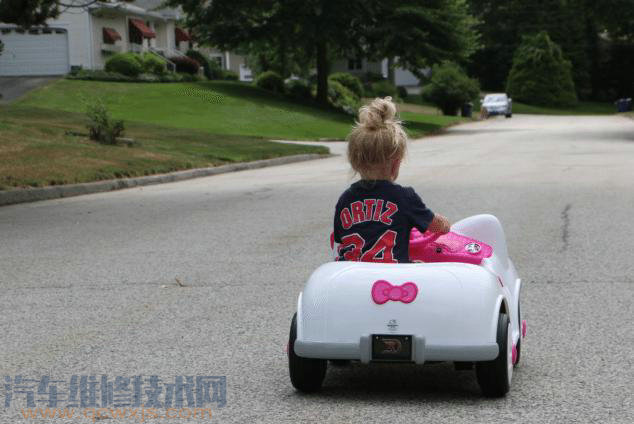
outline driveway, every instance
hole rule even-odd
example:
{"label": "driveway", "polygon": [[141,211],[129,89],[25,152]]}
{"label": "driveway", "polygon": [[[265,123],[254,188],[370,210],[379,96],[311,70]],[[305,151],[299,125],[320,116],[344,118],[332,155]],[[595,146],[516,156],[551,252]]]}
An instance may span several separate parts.
{"label": "driveway", "polygon": [[[520,115],[453,127],[446,134],[413,142],[398,182],[413,186],[431,208],[455,220],[477,213],[493,213],[503,221],[511,254],[523,280],[522,315],[528,322],[528,333],[509,396],[498,400],[482,399],[472,371],[454,371],[451,363],[416,366],[352,366],[329,369],[322,393],[302,396],[290,387],[284,350],[297,295],[313,269],[330,259],[328,240],[337,196],[352,182],[344,156],[181,182],[0,208],[0,375],[40,379],[43,375],[69,383],[73,375],[113,378],[156,375],[171,385],[177,376],[227,376],[227,406],[212,411],[216,423],[409,423],[632,423],[634,262],[632,258],[634,190],[634,121],[621,117],[553,117]],[[16,393],[9,408],[0,410],[0,423],[20,421],[26,394]],[[69,388],[59,383],[60,396]],[[145,422],[165,422],[145,416]]]}
{"label": "driveway", "polygon": [[0,77],[0,95],[1,93],[0,103],[8,103],[22,96],[32,90],[60,78],[59,76],[37,76],[33,77],[27,76],[19,77]]}

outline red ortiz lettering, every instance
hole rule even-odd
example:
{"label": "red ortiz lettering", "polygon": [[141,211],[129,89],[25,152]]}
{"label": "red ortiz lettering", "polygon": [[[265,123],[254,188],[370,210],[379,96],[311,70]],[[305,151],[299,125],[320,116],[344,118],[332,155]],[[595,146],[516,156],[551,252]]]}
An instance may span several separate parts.
{"label": "red ortiz lettering", "polygon": [[343,228],[348,229],[354,225],[359,223],[371,221],[381,222],[387,225],[391,225],[392,221],[391,217],[398,212],[398,207],[395,203],[388,201],[386,202],[382,199],[366,199],[362,202],[358,200],[350,204],[350,206],[342,209],[340,215],[340,221]]}

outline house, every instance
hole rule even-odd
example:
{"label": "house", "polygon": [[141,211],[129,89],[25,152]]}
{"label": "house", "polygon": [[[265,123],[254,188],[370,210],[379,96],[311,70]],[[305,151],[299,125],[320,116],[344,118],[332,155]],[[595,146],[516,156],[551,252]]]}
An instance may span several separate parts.
{"label": "house", "polygon": [[186,31],[177,25],[180,15],[176,9],[164,9],[160,11],[151,11],[138,6],[134,3],[118,2],[94,2],[83,8],[67,8],[55,19],[48,20],[46,27],[23,30],[14,26],[6,25],[0,26],[0,39],[5,45],[5,50],[0,57],[0,75],[48,75],[65,74],[73,68],[94,69],[102,69],[108,56],[118,52],[140,52],[151,51],[168,57],[182,55],[187,49],[190,38]]}
{"label": "house", "polygon": [[[116,52],[149,52],[169,58],[183,55],[193,44],[192,36],[178,23],[183,17],[181,10],[161,7],[162,0],[137,0],[133,2],[113,1],[98,1],[81,8],[65,8],[56,19],[49,20],[46,27],[25,30],[12,25],[0,24],[0,39],[4,44],[4,50],[0,57],[0,76],[45,75],[63,75],[75,68],[89,69],[94,70],[103,68],[108,57]],[[218,56],[225,59],[221,63],[224,69],[231,69],[248,78],[250,73],[244,64],[244,58],[229,52],[210,51],[208,56],[216,61]],[[85,0],[68,0],[68,3],[84,4]]]}
{"label": "house", "polygon": [[[361,77],[369,73],[381,75],[384,79],[388,77],[388,62],[387,58],[379,62],[362,59],[347,58],[336,60],[332,63],[331,72],[346,72]],[[398,87],[403,86],[410,92],[418,92],[420,81],[412,72],[403,68],[397,66],[394,70],[395,84]]]}
{"label": "house", "polygon": [[245,56],[234,53],[236,52],[222,51],[215,48],[206,46],[196,46],[197,49],[211,60],[213,60],[219,65],[221,69],[233,71],[239,76],[239,81],[252,81],[253,77],[251,69],[247,65]]}

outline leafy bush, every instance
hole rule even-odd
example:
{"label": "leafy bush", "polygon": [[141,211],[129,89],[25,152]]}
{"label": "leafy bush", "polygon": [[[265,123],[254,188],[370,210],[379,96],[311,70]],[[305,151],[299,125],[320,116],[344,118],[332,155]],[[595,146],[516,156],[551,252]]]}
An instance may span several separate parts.
{"label": "leafy bush", "polygon": [[116,72],[131,77],[136,77],[144,71],[144,65],[140,56],[133,53],[117,53],[112,56],[106,61],[105,68],[106,72]]}
{"label": "leafy bush", "polygon": [[136,81],[141,82],[159,82],[160,80],[160,76],[152,73],[144,73],[139,75],[136,79]]}
{"label": "leafy bush", "polygon": [[116,72],[110,72],[103,70],[92,70],[80,69],[66,76],[67,79],[72,79],[98,81],[127,82],[134,81],[136,78],[129,77]]}
{"label": "leafy bush", "polygon": [[184,74],[180,74],[181,78],[180,81],[187,82],[196,82],[200,81],[204,78],[197,74],[193,74],[183,73]]}
{"label": "leafy bush", "polygon": [[383,97],[390,96],[395,99],[399,96],[396,88],[390,81],[386,80],[381,80],[371,84],[371,97]]}
{"label": "leafy bush", "polygon": [[266,71],[256,76],[254,83],[256,86],[265,90],[280,93],[284,93],[284,83],[280,75],[273,71]]}
{"label": "leafy bush", "polygon": [[290,97],[296,100],[306,100],[312,98],[311,88],[307,81],[301,80],[289,80],[286,84],[286,91]]}
{"label": "leafy bush", "polygon": [[444,115],[456,115],[457,111],[463,104],[476,99],[479,95],[479,85],[477,80],[469,78],[459,66],[450,62],[445,62],[439,65],[435,65],[432,69],[432,75],[429,84],[425,85],[422,90],[422,99],[432,103],[442,110]]}
{"label": "leafy bush", "polygon": [[239,76],[236,72],[229,70],[222,70],[222,79],[227,80],[231,80],[235,81],[239,80]]}
{"label": "leafy bush", "polygon": [[162,82],[181,82],[183,79],[184,74],[173,73],[171,72],[163,75],[159,76],[159,81]]}
{"label": "leafy bush", "polygon": [[[218,67],[214,60],[212,64],[203,54],[196,50],[191,49],[186,52],[187,56],[193,59],[199,63],[203,68],[205,77],[208,79],[216,79],[220,76],[218,72],[217,73]],[[215,67],[212,66],[215,65]]]}
{"label": "leafy bush", "polygon": [[332,106],[351,115],[356,115],[357,112],[360,105],[360,99],[350,90],[337,81],[330,81],[328,88],[328,100]]}
{"label": "leafy bush", "polygon": [[161,75],[167,72],[166,65],[167,61],[159,56],[149,52],[145,52],[141,57],[143,64],[143,69],[144,73],[148,74]]}
{"label": "leafy bush", "polygon": [[402,86],[398,86],[397,89],[398,95],[401,99],[405,100],[408,96],[408,93],[406,88]]}
{"label": "leafy bush", "polygon": [[347,88],[360,98],[364,96],[364,91],[363,86],[361,80],[357,77],[351,74],[343,72],[338,72],[330,75],[329,77],[329,81],[336,81]]}
{"label": "leafy bush", "polygon": [[198,73],[200,66],[199,62],[189,57],[185,56],[176,56],[169,59],[175,64],[176,68],[176,72],[189,74],[193,75]]}
{"label": "leafy bush", "polygon": [[219,64],[214,60],[210,60],[208,61],[209,65],[209,75],[205,75],[209,79],[217,80],[223,78],[223,71]]}
{"label": "leafy bush", "polygon": [[119,120],[113,120],[110,115],[107,109],[101,100],[97,100],[87,106],[86,114],[89,120],[88,128],[90,138],[102,144],[115,145],[117,144],[117,137],[123,136],[124,126],[123,121]]}
{"label": "leafy bush", "polygon": [[547,33],[543,31],[533,36],[525,37],[515,53],[511,70],[508,77],[507,88],[509,95],[515,99],[529,104],[547,106],[570,106],[576,104],[577,100],[574,84],[571,73],[571,63],[563,57],[561,48],[551,40]]}

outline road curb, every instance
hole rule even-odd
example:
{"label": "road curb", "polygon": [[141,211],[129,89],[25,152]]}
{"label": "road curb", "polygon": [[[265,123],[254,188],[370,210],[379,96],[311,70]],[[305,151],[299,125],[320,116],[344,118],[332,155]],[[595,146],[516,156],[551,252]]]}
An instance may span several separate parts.
{"label": "road curb", "polygon": [[219,167],[200,168],[170,173],[139,177],[99,181],[95,182],[74,184],[36,188],[19,189],[7,191],[0,191],[0,206],[83,195],[117,190],[142,186],[174,182],[190,179],[246,170],[256,169],[330,157],[330,154],[303,154],[263,160],[218,166]]}

